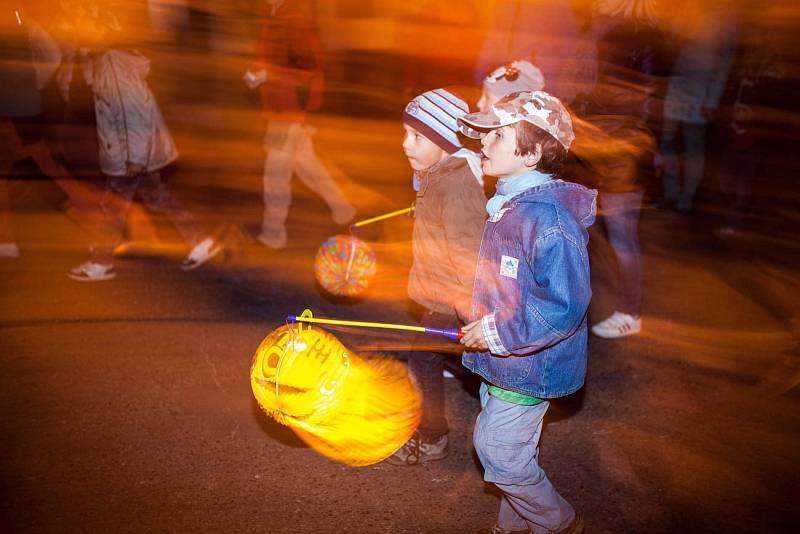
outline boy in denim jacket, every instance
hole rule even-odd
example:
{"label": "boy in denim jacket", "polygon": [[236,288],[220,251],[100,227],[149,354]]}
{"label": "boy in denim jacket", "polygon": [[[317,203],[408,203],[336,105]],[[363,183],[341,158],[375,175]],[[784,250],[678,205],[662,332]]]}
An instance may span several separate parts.
{"label": "boy in denim jacket", "polygon": [[587,356],[587,311],[591,295],[587,249],[589,225],[595,220],[595,191],[556,178],[574,136],[571,117],[558,99],[542,91],[511,93],[484,112],[467,115],[459,120],[463,134],[482,139],[483,173],[498,177],[497,192],[486,205],[489,217],[484,230],[476,274],[469,324],[464,327],[462,343],[472,351],[464,352],[463,365],[484,378],[480,393],[482,410],[477,419],[474,434],[475,449],[485,469],[485,481],[493,483],[503,492],[497,524],[487,532],[582,533],[584,520],[557,492],[537,462],[542,422],[550,399],[568,395],[583,386]]}

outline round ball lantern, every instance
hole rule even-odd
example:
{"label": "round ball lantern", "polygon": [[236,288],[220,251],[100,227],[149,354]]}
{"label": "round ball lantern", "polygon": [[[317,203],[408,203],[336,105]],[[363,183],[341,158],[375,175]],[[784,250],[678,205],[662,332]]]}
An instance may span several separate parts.
{"label": "round ball lantern", "polygon": [[369,245],[352,235],[336,235],[325,241],[320,247],[316,255],[314,265],[315,278],[324,289],[333,295],[348,297],[355,297],[360,295],[368,288],[376,273],[376,263],[375,254]]}

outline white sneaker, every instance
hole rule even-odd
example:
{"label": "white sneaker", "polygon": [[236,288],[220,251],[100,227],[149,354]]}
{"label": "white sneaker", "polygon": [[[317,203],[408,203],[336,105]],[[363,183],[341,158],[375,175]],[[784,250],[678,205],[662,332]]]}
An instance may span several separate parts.
{"label": "white sneaker", "polygon": [[591,330],[595,335],[605,338],[615,338],[627,336],[641,332],[641,317],[636,317],[623,313],[615,311],[610,317],[592,326]]}
{"label": "white sneaker", "polygon": [[0,243],[0,257],[15,258],[19,256],[19,249],[16,243],[12,242],[10,243]]}
{"label": "white sneaker", "polygon": [[82,264],[70,270],[66,275],[73,280],[84,282],[93,282],[110,280],[116,277],[115,269],[113,265],[105,265],[89,261],[87,261]]}
{"label": "white sneaker", "polygon": [[285,227],[264,229],[257,237],[258,241],[270,248],[275,249],[284,249],[287,245],[287,235]]}
{"label": "white sneaker", "polygon": [[222,251],[222,244],[210,237],[207,237],[193,248],[188,255],[183,261],[180,268],[185,271],[196,269],[214,257]]}

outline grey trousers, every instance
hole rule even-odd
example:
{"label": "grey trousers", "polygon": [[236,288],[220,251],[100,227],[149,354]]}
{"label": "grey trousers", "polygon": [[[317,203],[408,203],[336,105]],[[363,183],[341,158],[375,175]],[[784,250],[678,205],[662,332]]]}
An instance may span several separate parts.
{"label": "grey trousers", "polygon": [[[677,201],[679,209],[691,209],[694,197],[704,175],[705,165],[705,145],[706,123],[692,123],[665,118],[663,122],[660,148],[663,156],[664,164],[663,184],[665,201]],[[678,130],[681,130],[683,141],[683,173],[681,173],[681,161],[678,156],[678,150],[676,145]]]}
{"label": "grey trousers", "polygon": [[312,142],[313,127],[300,123],[275,120],[269,120],[264,139],[264,148],[267,153],[263,173],[263,197],[265,206],[262,225],[262,230],[267,233],[284,227],[291,201],[291,177],[295,172],[300,180],[324,200],[336,217],[339,212],[351,210],[351,205],[316,154]]}
{"label": "grey trousers", "polygon": [[543,419],[549,405],[546,401],[534,406],[526,406],[513,404],[492,396],[488,392],[488,387],[484,382],[480,389],[481,410],[476,422],[473,438],[476,451],[485,470],[484,480],[495,484],[502,492],[497,526],[507,530],[522,530],[529,529],[536,534],[547,534],[567,527],[576,515],[574,509],[555,489],[538,463],[538,444],[541,433]]}

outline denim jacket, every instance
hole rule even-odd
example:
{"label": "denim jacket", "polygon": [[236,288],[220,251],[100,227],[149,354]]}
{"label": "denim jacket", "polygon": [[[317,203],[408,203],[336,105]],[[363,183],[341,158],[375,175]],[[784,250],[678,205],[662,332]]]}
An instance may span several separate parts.
{"label": "denim jacket", "polygon": [[542,398],[553,398],[567,395],[582,387],[586,370],[588,333],[587,312],[591,296],[588,252],[588,227],[595,221],[596,193],[577,184],[557,180],[533,187],[511,199],[487,221],[482,239],[470,314],[471,320],[480,319],[489,350],[485,352],[465,352],[462,361],[465,366],[494,385],[513,391]]}

